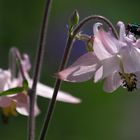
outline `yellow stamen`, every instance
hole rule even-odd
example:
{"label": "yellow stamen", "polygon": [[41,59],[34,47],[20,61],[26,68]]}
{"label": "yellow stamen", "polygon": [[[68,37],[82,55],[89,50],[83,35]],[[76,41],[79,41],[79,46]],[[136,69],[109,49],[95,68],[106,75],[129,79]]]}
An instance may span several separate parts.
{"label": "yellow stamen", "polygon": [[124,68],[121,57],[120,55],[117,55],[120,60],[120,64],[121,72],[118,73],[120,74],[122,81],[123,79],[123,86],[127,88],[128,91],[134,91],[132,90],[137,89],[137,82],[136,75],[133,73],[125,73]]}
{"label": "yellow stamen", "polygon": [[17,116],[16,107],[16,103],[14,101],[10,106],[3,108],[2,109],[4,116],[9,117],[7,116],[14,115],[12,116]]}

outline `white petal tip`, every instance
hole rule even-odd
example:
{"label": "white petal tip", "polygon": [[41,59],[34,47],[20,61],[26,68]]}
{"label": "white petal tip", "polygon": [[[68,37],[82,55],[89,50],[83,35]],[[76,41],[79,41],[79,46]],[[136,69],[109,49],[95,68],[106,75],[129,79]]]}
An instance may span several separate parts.
{"label": "white petal tip", "polygon": [[93,29],[94,34],[97,34],[99,30],[99,27],[103,25],[102,23],[98,22],[94,24]]}
{"label": "white petal tip", "polygon": [[[77,104],[81,102],[82,101],[78,98],[71,95],[66,92],[62,91],[58,91],[57,100],[58,101],[69,103]],[[47,98],[51,99],[52,98],[54,89],[51,87],[45,85],[41,83],[38,83],[37,86],[37,95]]]}
{"label": "white petal tip", "polygon": [[124,26],[124,23],[122,21],[118,21],[117,24],[117,26],[122,27],[120,26]]}
{"label": "white petal tip", "polygon": [[63,94],[62,91],[60,95],[60,92],[58,92],[57,101],[66,102],[64,103],[78,104],[82,102],[81,99],[78,98],[71,95],[67,93]]}

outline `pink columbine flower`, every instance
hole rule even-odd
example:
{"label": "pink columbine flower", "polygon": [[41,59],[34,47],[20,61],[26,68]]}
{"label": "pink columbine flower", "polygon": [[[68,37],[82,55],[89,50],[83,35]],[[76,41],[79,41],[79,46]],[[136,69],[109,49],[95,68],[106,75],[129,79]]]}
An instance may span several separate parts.
{"label": "pink columbine flower", "polygon": [[[92,79],[94,79],[95,72],[100,68],[102,63],[101,62],[97,57],[94,52],[92,52],[90,51],[83,55],[70,66],[67,68],[57,73],[56,76],[62,80],[70,82],[82,82]],[[91,40],[93,39],[94,42],[94,38],[92,36]]]}
{"label": "pink columbine flower", "polygon": [[121,85],[129,90],[127,91],[132,91],[133,89],[138,88],[137,79],[138,81],[137,76],[135,73],[139,71],[140,71],[140,63],[139,59],[140,53],[139,47],[140,49],[140,41],[135,38],[133,34],[126,35],[125,30],[125,26],[122,22],[118,22],[117,26],[118,25],[120,29],[120,32],[119,39],[117,39],[108,32],[108,33],[103,30],[97,30],[99,31],[95,33],[94,46],[93,44],[94,52],[98,59],[102,62],[102,66],[96,71],[95,76],[95,81],[97,81],[101,79],[105,79],[104,84],[104,90],[108,92],[112,92],[117,89],[120,85]]}
{"label": "pink columbine flower", "polygon": [[[4,115],[8,116],[11,115],[16,115],[16,111],[21,114],[26,116],[29,115],[29,97],[25,91],[24,93],[20,93],[12,95],[4,96],[0,97],[0,106],[3,110]],[[0,82],[1,80],[0,87],[0,91],[3,91],[13,87],[22,86],[22,82],[23,80],[20,72],[18,77],[11,80],[11,74],[10,70],[0,70]],[[47,98],[52,98],[53,90],[54,89],[39,82],[38,81],[37,88],[37,95],[40,96]],[[65,92],[61,91],[58,92],[57,100],[59,101],[76,104],[79,103],[80,103],[81,100]],[[23,70],[29,84],[29,87],[31,87],[32,83],[32,79],[30,78],[28,73],[31,67],[31,66],[28,55],[23,55],[23,59],[21,63],[23,67]],[[40,111],[36,102],[35,107],[35,115],[38,115]]]}
{"label": "pink columbine flower", "polygon": [[125,30],[125,26],[122,22],[118,22],[118,25],[120,29],[120,32],[119,39],[117,39],[113,36],[111,32],[106,32],[101,28],[98,27],[102,25],[101,23],[96,23],[93,28],[94,34],[93,52],[89,52],[80,57],[76,62],[69,67],[61,71],[57,74],[60,79],[71,82],[80,82],[88,80],[92,78],[94,78],[94,82],[104,79],[104,90],[107,92],[112,92],[122,85],[124,87],[128,89],[128,91],[131,91],[136,88],[140,85],[137,78],[140,70],[140,63],[139,59],[140,53],[139,47],[140,49],[140,40],[136,40],[135,36],[132,34],[126,35]]}

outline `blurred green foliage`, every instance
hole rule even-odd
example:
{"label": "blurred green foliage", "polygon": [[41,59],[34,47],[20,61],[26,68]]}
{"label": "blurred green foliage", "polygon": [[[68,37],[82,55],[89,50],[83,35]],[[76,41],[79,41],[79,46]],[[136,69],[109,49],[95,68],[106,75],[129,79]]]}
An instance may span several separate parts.
{"label": "blurred green foliage", "polygon": [[[72,84],[64,82],[62,85],[62,89],[82,99],[82,103],[78,105],[74,105],[63,103],[57,103],[53,118],[50,127],[47,140],[136,140],[140,139],[140,132],[139,134],[140,126],[140,108],[139,110],[140,102],[140,98],[139,91],[134,93],[127,93],[124,89],[120,89],[111,94],[104,93],[102,89],[103,82],[95,84],[91,81],[77,84]],[[139,9],[140,1],[138,0],[115,0],[117,1],[109,0],[88,0],[84,1],[80,0],[53,0],[52,9],[50,18],[48,34],[46,39],[47,43],[41,78],[41,81],[46,84],[53,86],[54,82],[53,76],[57,71],[63,51],[67,34],[67,29],[68,19],[72,12],[76,9],[79,11],[80,19],[92,14],[99,14],[109,18],[115,25],[118,20],[124,21],[125,23],[132,22],[140,23]],[[17,46],[21,52],[25,52],[30,55],[32,64],[34,63],[35,52],[38,44],[39,33],[43,15],[44,7],[44,0],[0,0],[0,54],[1,56],[0,67],[4,68],[8,68],[8,51],[11,46]],[[0,120],[0,140],[25,140],[27,131],[27,118],[22,116],[15,117],[11,117],[8,124],[4,124]],[[48,104],[49,100],[41,98],[38,98],[38,104],[41,110],[41,114],[37,117],[36,128],[37,139],[39,135],[39,131],[42,125],[44,117]],[[84,50],[83,46],[75,46],[70,59],[70,63],[82,54]],[[85,32],[92,32],[92,22],[86,27]]]}

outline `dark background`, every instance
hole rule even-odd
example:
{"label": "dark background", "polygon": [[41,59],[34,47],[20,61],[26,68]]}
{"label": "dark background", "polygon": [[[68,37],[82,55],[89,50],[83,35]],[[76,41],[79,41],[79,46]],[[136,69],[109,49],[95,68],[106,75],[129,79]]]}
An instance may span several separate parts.
{"label": "dark background", "polygon": [[[105,93],[102,89],[102,82],[95,84],[91,81],[75,84],[63,82],[62,89],[82,99],[82,103],[78,105],[73,105],[65,103],[57,103],[52,121],[48,133],[48,140],[140,140],[140,95],[139,91],[131,93],[126,92],[124,89],[120,89],[111,94]],[[52,9],[50,18],[48,34],[46,39],[47,43],[41,77],[41,82],[51,86],[54,86],[54,73],[57,72],[63,52],[67,34],[67,28],[68,18],[75,9],[79,10],[80,20],[86,16],[94,14],[100,14],[110,19],[114,25],[120,20],[124,21],[127,25],[128,22],[133,23],[140,23],[140,19],[139,10],[140,4],[139,0],[85,0],[87,1],[79,0],[53,0]],[[21,52],[25,52],[29,54],[33,65],[37,47],[40,29],[44,8],[44,0],[0,0],[0,67],[4,69],[8,69],[8,52],[10,47],[14,46],[18,47]],[[0,121],[0,140],[26,140],[27,124],[27,118],[20,115],[16,117],[11,117],[7,126]],[[36,127],[36,139],[38,138],[40,129],[42,125],[44,116],[49,102],[50,100],[39,97],[38,100],[38,104],[42,112],[37,118]],[[76,42],[72,51],[69,63],[70,64],[86,51],[83,43]],[[92,28],[93,24],[92,22],[83,29],[87,34],[92,34]]]}

